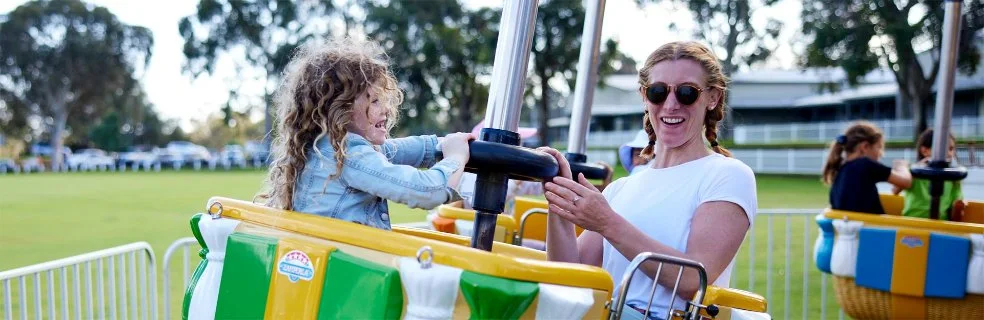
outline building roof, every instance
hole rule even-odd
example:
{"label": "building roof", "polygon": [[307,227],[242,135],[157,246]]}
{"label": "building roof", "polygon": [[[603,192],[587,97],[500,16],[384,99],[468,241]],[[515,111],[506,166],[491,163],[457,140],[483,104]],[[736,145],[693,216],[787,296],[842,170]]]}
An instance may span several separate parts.
{"label": "building roof", "polygon": [[[828,67],[830,68],[811,68],[795,70],[779,70],[775,69],[753,70],[739,72],[734,74],[731,78],[731,83],[748,83],[767,84],[771,83],[790,84],[812,84],[835,83],[847,83],[847,74],[840,68]],[[871,72],[859,79],[859,83],[881,83],[894,81],[894,75],[889,70],[883,69],[879,69]]]}

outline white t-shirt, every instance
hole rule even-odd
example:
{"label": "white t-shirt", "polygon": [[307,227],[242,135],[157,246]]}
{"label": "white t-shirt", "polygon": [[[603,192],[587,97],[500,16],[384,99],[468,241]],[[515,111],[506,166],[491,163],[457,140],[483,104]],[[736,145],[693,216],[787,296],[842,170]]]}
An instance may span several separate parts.
{"label": "white t-shirt", "polygon": [[[737,204],[744,210],[750,222],[754,220],[757,204],[755,177],[751,169],[741,161],[716,154],[705,157],[672,167],[659,169],[649,168],[613,182],[603,193],[613,210],[652,239],[682,252],[686,252],[693,217],[699,205],[713,201],[725,201]],[[632,257],[626,258],[605,239],[603,243],[603,256],[602,267],[610,273],[615,283],[615,295],[621,290],[619,286]],[[626,303],[641,308],[647,307],[653,280],[639,271],[633,275]],[[651,310],[658,315],[665,315],[672,289],[658,286]],[[735,260],[732,256],[732,261],[720,276],[712,283],[716,286],[728,287]],[[686,303],[677,296],[674,308],[682,309]]]}

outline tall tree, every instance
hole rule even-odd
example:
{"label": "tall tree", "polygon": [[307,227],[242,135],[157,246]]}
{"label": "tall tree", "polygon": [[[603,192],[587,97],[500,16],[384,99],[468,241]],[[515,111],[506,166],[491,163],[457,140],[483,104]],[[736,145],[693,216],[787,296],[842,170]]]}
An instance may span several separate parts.
{"label": "tall tree", "polygon": [[54,152],[53,163],[61,163],[63,135],[69,119],[76,121],[94,120],[100,118],[105,109],[104,98],[134,80],[132,75],[149,62],[153,38],[149,29],[123,24],[106,8],[86,4],[77,0],[30,1],[14,9],[0,26],[0,67],[0,95],[7,108],[20,109],[9,113],[19,119],[33,116],[47,125]]}
{"label": "tall tree", "polygon": [[[782,27],[782,22],[769,18],[764,30],[756,29],[752,22],[752,16],[754,12],[762,8],[774,5],[779,0],[674,0],[675,2],[685,4],[694,18],[697,27],[694,31],[694,36],[708,42],[711,47],[724,53],[722,60],[723,71],[729,75],[735,72],[742,66],[748,66],[764,61],[770,57],[776,46],[768,44],[777,39]],[[636,0],[641,3],[653,0]]]}
{"label": "tall tree", "polygon": [[[541,2],[538,8],[532,48],[532,75],[528,85],[536,90],[530,90],[537,104],[538,130],[541,145],[549,145],[551,141],[548,124],[550,110],[553,106],[551,91],[557,91],[552,82],[566,83],[568,91],[574,91],[577,69],[576,68],[580,53],[581,41],[586,13],[581,1],[550,0]],[[620,55],[615,41],[609,40],[599,48],[599,83],[603,83],[604,76],[615,72],[611,65]]]}
{"label": "tall tree", "polygon": [[[186,58],[184,69],[194,77],[214,71],[216,63],[222,56],[233,56],[241,68],[259,71],[263,89],[262,98],[265,105],[265,133],[271,132],[272,124],[270,98],[293,51],[301,44],[312,37],[328,35],[331,14],[335,13],[335,6],[331,0],[302,1],[278,0],[241,1],[235,0],[199,0],[197,13],[180,20],[178,29],[185,41],[183,52]],[[257,79],[245,79],[242,81],[257,81]]]}
{"label": "tall tree", "polygon": [[468,12],[457,0],[428,1],[426,5],[410,0],[393,0],[384,4],[374,3],[366,7],[366,30],[371,37],[384,45],[395,69],[395,73],[406,90],[406,105],[401,111],[402,120],[399,129],[405,133],[415,133],[432,132],[442,127],[455,131],[468,131],[474,124],[487,103],[488,91],[487,85],[477,81],[481,76],[490,74],[500,11],[486,8]]}
{"label": "tall tree", "polygon": [[[943,16],[943,0],[903,0],[847,1],[807,0],[803,2],[802,21],[804,34],[809,38],[805,53],[800,62],[807,66],[839,66],[845,70],[852,85],[869,72],[881,66],[888,66],[893,72],[904,102],[908,107],[915,124],[913,134],[914,138],[927,127],[926,110],[932,103],[931,98],[939,69]],[[962,71],[970,73],[975,72],[980,58],[980,48],[976,47],[972,40],[976,32],[984,28],[984,0],[966,0],[962,14],[961,37],[958,61]],[[922,4],[925,13],[920,16],[913,9]]]}

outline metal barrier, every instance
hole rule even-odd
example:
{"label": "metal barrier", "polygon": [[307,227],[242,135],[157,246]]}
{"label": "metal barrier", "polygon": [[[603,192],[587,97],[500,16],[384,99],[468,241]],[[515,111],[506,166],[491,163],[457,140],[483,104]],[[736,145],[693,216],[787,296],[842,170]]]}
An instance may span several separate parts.
{"label": "metal barrier", "polygon": [[[701,263],[691,260],[649,252],[643,252],[636,256],[628,266],[620,284],[620,291],[618,295],[612,298],[610,320],[620,320],[623,314],[631,281],[636,271],[641,271],[642,263],[653,260],[659,263],[654,275],[659,276],[665,264],[679,267],[674,285],[671,293],[666,315],[663,319],[673,319],[673,315],[688,320],[696,320],[700,318],[699,311],[706,308],[703,304],[704,293],[708,284],[706,271]],[[677,297],[678,288],[682,279],[683,272],[687,267],[697,271],[699,284],[692,300],[688,302],[681,314],[674,314],[673,306]],[[644,310],[643,318],[648,319],[650,315],[650,311],[658,286],[658,281],[653,281],[647,307]],[[716,316],[717,312],[707,309],[711,316]]]}
{"label": "metal barrier", "polygon": [[[192,246],[193,247],[201,249],[196,239],[192,237],[185,237],[175,241],[166,249],[162,263],[162,276],[163,280],[162,284],[164,288],[162,309],[163,311],[164,319],[172,319],[171,314],[172,309],[171,302],[171,298],[172,292],[170,291],[171,285],[171,259],[178,250],[182,250],[181,271],[182,289],[187,288],[191,275],[189,272],[191,263],[198,264],[200,259],[190,260]],[[197,257],[197,249],[196,251],[196,259]]]}
{"label": "metal barrier", "polygon": [[[157,297],[155,256],[150,245],[144,241],[125,245],[11,270],[0,272],[3,296],[3,319],[13,319],[15,313],[20,315],[19,319],[28,319],[29,314],[38,319],[67,319],[71,318],[102,319],[157,319]],[[16,294],[19,298],[14,302],[12,297]],[[11,285],[16,278],[17,286]],[[41,298],[47,294],[47,301]]]}
{"label": "metal barrier", "polygon": [[[828,284],[827,275],[817,270],[813,261],[813,249],[814,241],[819,233],[815,223],[815,216],[825,209],[758,209],[756,221],[751,227],[745,240],[739,251],[731,276],[731,287],[761,294],[769,301],[769,313],[778,319],[793,319],[792,315],[794,295],[793,264],[802,264],[800,289],[798,293],[802,319],[827,319],[829,306],[837,309],[839,319],[844,319],[844,314],[834,300],[828,300],[828,289],[832,284]],[[783,244],[781,269],[777,269],[775,258],[777,241]],[[765,268],[763,269],[755,254],[759,250],[766,250]],[[775,225],[776,220],[782,220],[785,230],[778,240]],[[775,281],[782,280],[782,295],[776,296],[773,291]],[[817,290],[809,288],[820,288],[819,301],[811,301],[811,294]],[[800,244],[802,256],[798,255],[793,247],[794,242]],[[741,271],[747,272],[744,283],[738,282]],[[764,247],[758,238],[762,237],[761,233],[765,233],[766,241]],[[763,271],[766,279],[758,279],[757,274]],[[797,233],[792,232],[795,226]]]}

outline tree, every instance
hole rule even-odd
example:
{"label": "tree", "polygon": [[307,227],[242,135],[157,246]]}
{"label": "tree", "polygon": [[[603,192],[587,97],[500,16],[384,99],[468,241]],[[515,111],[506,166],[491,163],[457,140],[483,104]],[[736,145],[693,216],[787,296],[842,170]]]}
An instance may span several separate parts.
{"label": "tree", "polygon": [[[550,140],[548,123],[551,106],[550,92],[555,89],[550,82],[559,80],[568,85],[568,91],[573,91],[575,83],[585,17],[585,9],[580,1],[568,1],[554,0],[541,2],[538,8],[532,48],[532,76],[527,85],[537,90],[530,90],[534,95],[538,112],[538,132],[542,145],[550,145]],[[621,56],[617,49],[617,42],[609,40],[599,50],[599,83],[602,83],[605,76],[615,71],[611,64]]]}
{"label": "tree", "polygon": [[184,70],[196,77],[204,73],[212,73],[219,58],[224,55],[237,56],[240,68],[256,69],[262,73],[263,90],[265,133],[271,132],[272,125],[271,112],[271,95],[294,50],[306,40],[328,34],[329,16],[336,10],[332,0],[304,1],[276,0],[242,1],[232,0],[199,0],[197,14],[183,18],[179,23],[179,31],[185,41],[183,52],[186,58]]}
{"label": "tree", "polygon": [[[752,23],[752,15],[755,10],[774,5],[779,0],[673,0],[686,5],[696,22],[697,28],[694,32],[694,36],[708,42],[712,48],[723,51],[724,55],[721,59],[723,70],[727,75],[731,75],[742,66],[748,66],[767,60],[776,47],[768,45],[770,41],[776,40],[782,28],[782,23],[775,19],[769,19],[764,30],[757,30]],[[641,3],[645,0],[636,0]]]}
{"label": "tree", "polygon": [[61,163],[61,151],[66,123],[90,121],[100,118],[105,109],[104,98],[134,79],[134,73],[149,62],[153,40],[150,30],[123,24],[108,10],[102,7],[88,5],[76,0],[31,1],[14,9],[0,26],[0,66],[0,97],[4,100],[7,116],[21,128],[25,118],[35,117],[49,127],[51,143],[54,148],[53,163]]}
{"label": "tree", "polygon": [[233,112],[230,119],[227,121],[225,112],[218,112],[210,115],[203,120],[198,121],[194,121],[193,128],[189,135],[191,141],[204,146],[215,149],[220,149],[229,143],[242,144],[248,140],[252,140],[261,135],[262,125],[251,121],[247,112]]}
{"label": "tree", "polygon": [[[370,37],[384,45],[398,78],[406,90],[405,108],[401,109],[402,119],[399,128],[405,133],[412,134],[430,132],[442,127],[455,131],[468,131],[477,121],[473,118],[484,110],[488,96],[488,86],[478,81],[479,77],[491,74],[491,67],[496,40],[500,10],[484,8],[473,11],[466,11],[457,0],[429,1],[426,6],[411,0],[392,0],[385,4],[371,4],[366,7],[366,30]],[[447,119],[447,126],[443,125],[439,119]]]}
{"label": "tree", "polygon": [[[809,38],[805,55],[801,57],[801,64],[808,66],[839,66],[845,70],[850,84],[854,85],[867,73],[881,66],[888,66],[894,74],[904,103],[908,105],[915,124],[914,138],[927,127],[926,114],[927,107],[932,103],[931,98],[938,73],[944,8],[942,0],[921,1],[917,0],[841,1],[808,0],[803,2],[802,21],[804,34]],[[977,64],[980,60],[980,51],[971,40],[976,32],[984,28],[984,0],[969,0],[964,2],[959,53],[958,59],[961,70],[967,73],[976,72]],[[910,19],[919,3],[924,5],[925,14]],[[920,63],[920,48],[928,48],[927,62]]]}
{"label": "tree", "polygon": [[91,144],[98,148],[110,151],[124,151],[128,147],[135,145],[148,145],[161,146],[171,141],[167,135],[176,130],[176,124],[166,122],[160,118],[147,99],[145,93],[141,90],[137,89],[128,94],[114,95],[108,102],[111,106],[111,110],[89,129],[83,132],[84,136],[77,137],[73,139],[77,144],[86,145]]}

